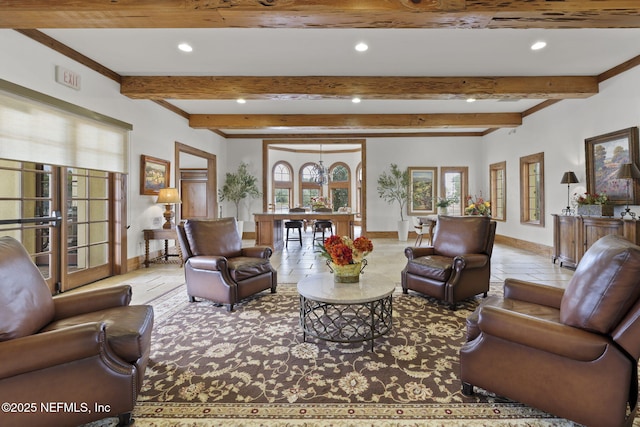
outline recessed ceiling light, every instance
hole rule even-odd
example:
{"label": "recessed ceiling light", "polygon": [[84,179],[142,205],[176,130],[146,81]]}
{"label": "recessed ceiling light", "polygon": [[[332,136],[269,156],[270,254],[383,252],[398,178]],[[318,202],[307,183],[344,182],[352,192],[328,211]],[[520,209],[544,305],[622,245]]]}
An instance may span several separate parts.
{"label": "recessed ceiling light", "polygon": [[539,50],[544,48],[545,46],[546,48],[547,43],[543,41],[538,41],[531,45],[531,50]]}
{"label": "recessed ceiling light", "polygon": [[193,50],[192,46],[187,43],[182,43],[178,45],[178,47],[179,49],[184,52],[192,52]]}
{"label": "recessed ceiling light", "polygon": [[239,98],[235,101],[239,104],[245,104],[246,102],[246,100],[242,98]]}
{"label": "recessed ceiling light", "polygon": [[353,99],[352,97],[352,103],[360,103],[361,101],[362,100],[358,97],[354,97]]}
{"label": "recessed ceiling light", "polygon": [[366,43],[362,42],[359,42],[355,47],[356,50],[360,52],[364,52],[364,51],[368,50],[368,46]]}
{"label": "recessed ceiling light", "polygon": [[475,102],[477,100],[474,98],[468,98],[467,97],[466,102],[471,103]]}

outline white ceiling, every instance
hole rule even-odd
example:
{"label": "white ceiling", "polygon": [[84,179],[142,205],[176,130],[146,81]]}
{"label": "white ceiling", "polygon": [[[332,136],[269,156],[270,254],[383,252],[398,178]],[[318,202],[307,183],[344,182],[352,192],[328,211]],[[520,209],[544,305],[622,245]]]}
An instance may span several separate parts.
{"label": "white ceiling", "polygon": [[[574,29],[560,30],[532,29],[526,30],[504,29],[218,29],[45,29],[44,33],[123,76],[161,75],[270,76],[422,76],[434,77],[455,76],[542,76],[597,75],[640,54],[640,29]],[[232,100],[167,100],[189,114],[390,114],[523,112],[544,100],[521,100],[517,101],[481,100],[471,103],[459,100],[436,101],[430,100],[364,100],[359,104],[334,99],[330,100],[301,100],[251,101],[241,105]],[[530,45],[537,40],[547,41],[547,47],[540,51],[529,50]],[[178,51],[177,44],[189,42],[195,50],[191,54]],[[354,45],[361,41],[369,43],[369,50],[363,53],[354,51]],[[222,130],[229,133],[262,133],[258,130]],[[270,133],[290,133],[289,129],[270,129]],[[465,129],[465,131],[481,131],[485,129]]]}

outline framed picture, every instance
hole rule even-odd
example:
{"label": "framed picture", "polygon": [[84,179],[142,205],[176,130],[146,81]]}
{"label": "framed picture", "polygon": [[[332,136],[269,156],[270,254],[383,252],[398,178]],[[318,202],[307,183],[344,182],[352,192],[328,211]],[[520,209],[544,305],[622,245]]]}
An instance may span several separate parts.
{"label": "framed picture", "polygon": [[[638,127],[633,127],[590,138],[585,140],[586,162],[587,193],[592,194],[606,193],[609,203],[619,205],[626,204],[628,200],[630,204],[636,204],[638,192],[638,184],[635,180],[617,179],[616,175],[621,165],[627,163],[634,163],[637,167],[639,162],[638,141]],[[628,188],[627,182],[631,184]]]}
{"label": "framed picture", "polygon": [[170,171],[170,162],[160,159],[144,155],[141,155],[140,178],[140,195],[157,195],[160,189],[169,187]]}
{"label": "framed picture", "polygon": [[409,177],[409,194],[408,214],[411,216],[416,216],[436,213],[437,171],[437,167],[408,167]]}

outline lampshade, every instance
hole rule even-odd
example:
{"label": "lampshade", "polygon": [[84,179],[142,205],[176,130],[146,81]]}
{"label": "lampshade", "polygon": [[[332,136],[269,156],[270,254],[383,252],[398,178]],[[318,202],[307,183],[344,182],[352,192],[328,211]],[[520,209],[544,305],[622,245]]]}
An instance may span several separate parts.
{"label": "lampshade", "polygon": [[579,181],[577,177],[574,172],[570,171],[564,173],[562,178],[561,180],[561,184],[570,184],[579,183]]}
{"label": "lampshade", "polygon": [[158,198],[157,199],[157,203],[168,204],[172,204],[181,203],[180,196],[177,188],[164,188],[159,190]]}
{"label": "lampshade", "polygon": [[627,163],[621,165],[616,175],[616,179],[636,179],[640,178],[640,171],[636,165],[632,163]]}

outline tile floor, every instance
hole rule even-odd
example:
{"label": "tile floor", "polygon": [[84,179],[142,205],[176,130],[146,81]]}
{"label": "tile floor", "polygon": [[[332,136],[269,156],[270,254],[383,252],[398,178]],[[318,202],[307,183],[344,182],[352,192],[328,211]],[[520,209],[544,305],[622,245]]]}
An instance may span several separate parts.
{"label": "tile floor", "polygon": [[[509,246],[496,244],[492,255],[492,282],[501,283],[508,277],[565,287],[572,276],[573,271],[553,264],[549,258]],[[149,268],[142,268],[126,274],[109,278],[80,288],[80,290],[98,286],[108,286],[121,283],[127,283],[133,286],[133,304],[146,303],[185,282],[183,269],[176,264],[151,264]],[[323,257],[314,249],[311,232],[307,231],[303,236],[303,246],[296,242],[289,242],[288,248],[275,252],[271,259],[272,265],[278,270],[278,286],[296,286],[297,281],[310,274],[328,270]],[[373,239],[374,249],[367,257],[368,265],[365,269],[365,274],[383,275],[400,286],[400,273],[406,263],[404,248],[413,244],[413,239],[402,243],[396,239]],[[255,242],[247,240],[242,242],[246,246],[252,246]]]}

